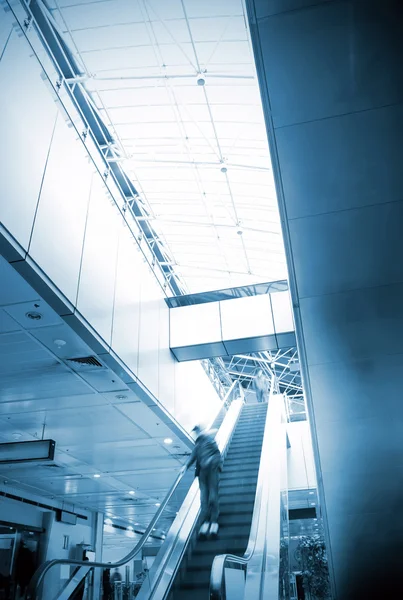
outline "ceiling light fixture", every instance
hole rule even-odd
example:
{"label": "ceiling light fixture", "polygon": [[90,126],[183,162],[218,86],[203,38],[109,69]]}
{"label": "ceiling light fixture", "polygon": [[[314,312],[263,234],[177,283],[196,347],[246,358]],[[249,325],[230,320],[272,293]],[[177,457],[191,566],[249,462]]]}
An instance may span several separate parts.
{"label": "ceiling light fixture", "polygon": [[108,518],[104,520],[104,524],[108,525],[112,525],[113,523],[112,519]]}
{"label": "ceiling light fixture", "polygon": [[127,396],[123,394],[118,394],[114,397],[116,397],[116,399],[121,400],[127,399]]}
{"label": "ceiling light fixture", "polygon": [[165,444],[169,445],[173,443],[173,440],[170,438],[165,438],[164,441]]}
{"label": "ceiling light fixture", "polygon": [[54,339],[54,344],[59,348],[61,348],[66,345],[66,341],[61,339],[56,339],[55,341]]}
{"label": "ceiling light fixture", "polygon": [[95,478],[99,478],[102,476],[100,474],[96,473],[92,476]]}
{"label": "ceiling light fixture", "polygon": [[161,503],[157,503],[159,502],[155,503],[156,508],[157,507],[160,507],[161,505]]}
{"label": "ceiling light fixture", "polygon": [[135,495],[135,491],[134,490],[130,490],[129,493],[131,495]]}
{"label": "ceiling light fixture", "polygon": [[37,321],[42,319],[42,314],[38,312],[32,311],[30,311],[26,313],[26,317],[31,320]]}

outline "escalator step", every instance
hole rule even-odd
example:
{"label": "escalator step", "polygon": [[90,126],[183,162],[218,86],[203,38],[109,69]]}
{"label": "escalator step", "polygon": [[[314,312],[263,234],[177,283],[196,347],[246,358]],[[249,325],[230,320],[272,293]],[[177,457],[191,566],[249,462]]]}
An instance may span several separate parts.
{"label": "escalator step", "polygon": [[237,423],[234,433],[241,430],[251,428],[260,429],[264,429],[265,424],[263,419],[260,417],[258,417],[254,419],[249,419],[246,421],[241,421]]}
{"label": "escalator step", "polygon": [[259,464],[239,464],[239,465],[228,463],[224,463],[223,471],[223,475],[225,474],[234,475],[235,473],[240,475],[240,476],[245,474],[252,475],[258,472]]}
{"label": "escalator step", "polygon": [[254,497],[252,501],[241,502],[237,499],[236,506],[234,506],[234,502],[220,502],[220,519],[225,516],[237,514],[252,514],[254,505]]}
{"label": "escalator step", "polygon": [[238,467],[254,467],[259,464],[260,454],[256,456],[251,455],[247,457],[237,456],[231,457],[233,456],[228,456],[225,461],[225,465],[230,468],[234,467],[235,464]]}
{"label": "escalator step", "polygon": [[233,473],[223,474],[221,477],[220,486],[220,490],[227,486],[241,485],[250,484],[254,484],[256,487],[258,476],[258,472],[250,474],[246,471],[243,475]]}
{"label": "escalator step", "polygon": [[250,527],[252,519],[253,514],[252,510],[244,513],[233,512],[235,513],[226,513],[225,515],[222,511],[219,518],[219,522],[221,529],[235,525],[236,526],[242,526],[246,525]]}
{"label": "escalator step", "polygon": [[240,505],[249,503],[254,502],[255,497],[255,493],[253,492],[253,493],[242,494],[242,498],[238,498],[234,499],[233,495],[227,495],[229,496],[224,495],[220,500],[220,504],[224,506],[227,504],[231,504],[233,506],[235,502]]}
{"label": "escalator step", "polygon": [[248,443],[252,441],[256,441],[262,443],[264,433],[260,430],[245,430],[245,432],[241,431],[233,436],[231,443],[236,442]]}
{"label": "escalator step", "polygon": [[[191,600],[209,600],[209,590],[206,588],[196,590],[192,590],[191,596]],[[189,591],[185,589],[183,590],[175,590],[173,597],[173,600],[190,600],[189,595]]]}
{"label": "escalator step", "polygon": [[235,446],[245,446],[252,445],[261,447],[261,446],[263,442],[263,436],[257,436],[255,433],[254,435],[250,437],[240,438],[233,438],[230,445],[230,449],[234,447]]}
{"label": "escalator step", "polygon": [[233,500],[240,495],[249,494],[256,494],[256,484],[249,484],[243,485],[237,484],[239,485],[227,486],[220,486],[220,496],[223,502],[227,496],[232,496]]}
{"label": "escalator step", "polygon": [[236,446],[232,448],[231,448],[226,457],[227,458],[237,456],[242,456],[246,457],[250,455],[257,454],[260,456],[261,452],[261,446],[256,446],[250,447],[252,446],[245,445],[244,447]]}
{"label": "escalator step", "polygon": [[261,432],[249,432],[247,435],[242,432],[239,433],[232,438],[230,446],[234,443],[240,443],[245,444],[253,442],[254,443],[258,444],[262,444],[263,440],[263,433]]}
{"label": "escalator step", "polygon": [[244,553],[247,545],[249,536],[246,536],[242,539],[222,539],[219,537],[215,540],[207,540],[197,544],[194,550],[194,556],[211,552],[216,554],[229,553],[239,554],[239,552]]}
{"label": "escalator step", "polygon": [[228,462],[224,467],[222,473],[222,477],[228,476],[231,477],[235,476],[237,474],[244,476],[251,476],[255,475],[257,476],[259,468],[259,464],[254,461],[253,463],[249,463],[245,465],[240,464],[237,460],[232,462]]}
{"label": "escalator step", "polygon": [[248,540],[250,532],[250,523],[245,523],[223,524],[220,519],[219,539],[238,539],[240,538]]}

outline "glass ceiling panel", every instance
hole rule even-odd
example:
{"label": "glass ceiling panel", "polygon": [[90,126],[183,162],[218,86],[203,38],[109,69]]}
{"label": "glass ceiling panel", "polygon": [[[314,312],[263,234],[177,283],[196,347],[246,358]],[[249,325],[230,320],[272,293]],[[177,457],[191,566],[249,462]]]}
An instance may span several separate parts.
{"label": "glass ceiling panel", "polygon": [[150,212],[150,225],[159,235],[172,259],[173,268],[191,293],[287,278],[287,272],[274,184],[263,114],[248,30],[241,0],[109,0],[98,1],[48,0],[52,11],[86,77],[85,84],[120,150],[122,166],[134,183]]}

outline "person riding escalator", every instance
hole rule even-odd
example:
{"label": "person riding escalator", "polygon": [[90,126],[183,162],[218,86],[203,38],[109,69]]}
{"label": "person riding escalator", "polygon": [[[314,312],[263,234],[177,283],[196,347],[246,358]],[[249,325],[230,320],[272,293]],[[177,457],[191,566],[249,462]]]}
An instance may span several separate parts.
{"label": "person riding escalator", "polygon": [[195,463],[196,465],[195,474],[199,479],[201,508],[200,521],[202,524],[198,534],[203,537],[208,535],[217,536],[219,527],[218,523],[219,511],[219,483],[220,475],[223,466],[221,454],[213,437],[214,433],[210,431],[202,431],[200,426],[195,426],[193,430],[196,437],[195,447],[186,465],[186,469]]}

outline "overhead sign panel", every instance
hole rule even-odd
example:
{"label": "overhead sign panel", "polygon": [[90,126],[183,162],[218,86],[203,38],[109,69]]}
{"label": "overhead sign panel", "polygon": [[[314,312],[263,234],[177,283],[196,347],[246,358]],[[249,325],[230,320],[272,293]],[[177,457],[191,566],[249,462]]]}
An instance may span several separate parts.
{"label": "overhead sign panel", "polygon": [[55,449],[55,440],[36,440],[34,441],[4,443],[0,444],[0,464],[16,463],[44,461],[51,461],[54,459]]}

